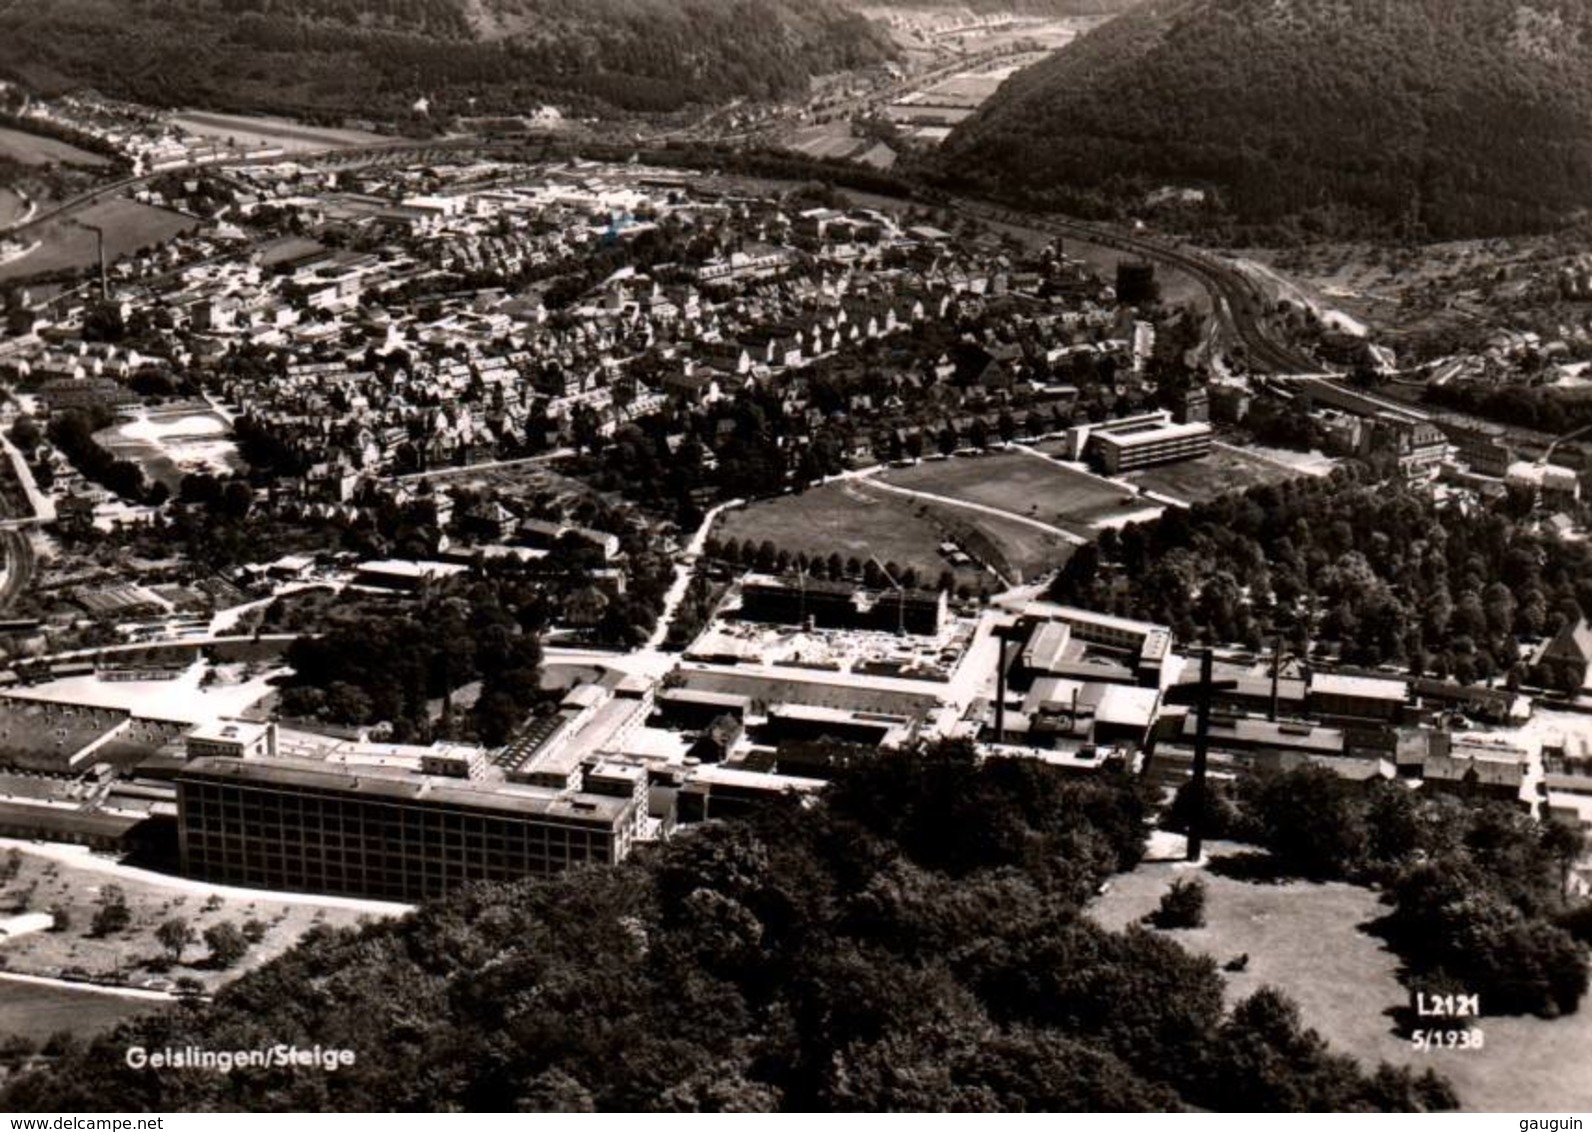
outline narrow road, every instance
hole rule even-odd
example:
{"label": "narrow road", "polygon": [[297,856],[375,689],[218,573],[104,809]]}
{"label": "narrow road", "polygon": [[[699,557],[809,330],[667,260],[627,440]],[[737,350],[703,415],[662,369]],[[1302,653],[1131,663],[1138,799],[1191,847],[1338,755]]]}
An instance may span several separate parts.
{"label": "narrow road", "polygon": [[164,991],[126,986],[114,986],[6,971],[0,971],[0,980],[91,993],[136,1000],[167,1003],[179,1000],[180,996]]}
{"label": "narrow road", "polygon": [[548,463],[576,455],[576,450],[569,448],[559,448],[536,456],[492,461],[460,466],[449,466],[390,477],[397,482],[404,482],[466,475],[510,468],[532,466]]}
{"label": "narrow road", "polygon": [[689,586],[697,562],[702,552],[707,538],[719,516],[727,509],[741,505],[746,501],[737,499],[716,505],[707,512],[702,523],[689,541],[674,568],[675,578],[668,591],[655,628],[643,651],[657,653],[666,639]]}

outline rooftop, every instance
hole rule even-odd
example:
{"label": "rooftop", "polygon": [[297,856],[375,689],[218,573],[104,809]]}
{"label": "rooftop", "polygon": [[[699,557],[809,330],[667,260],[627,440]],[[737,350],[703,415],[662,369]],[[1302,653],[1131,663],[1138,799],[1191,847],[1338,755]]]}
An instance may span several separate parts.
{"label": "rooftop", "polygon": [[1409,685],[1407,681],[1321,673],[1313,673],[1309,689],[1312,694],[1383,700],[1402,703],[1409,697]]}
{"label": "rooftop", "polygon": [[234,720],[216,720],[199,726],[189,733],[188,738],[202,742],[219,743],[239,743],[247,745],[257,742],[268,732],[267,724]]}
{"label": "rooftop", "polygon": [[381,768],[360,768],[357,772],[310,760],[280,757],[269,759],[196,759],[179,778],[179,782],[247,783],[353,795],[398,803],[417,803],[439,807],[497,812],[512,816],[541,817],[575,822],[614,825],[622,821],[629,804],[625,800],[595,795],[573,795],[536,787],[502,784],[481,787],[462,780],[432,778]]}

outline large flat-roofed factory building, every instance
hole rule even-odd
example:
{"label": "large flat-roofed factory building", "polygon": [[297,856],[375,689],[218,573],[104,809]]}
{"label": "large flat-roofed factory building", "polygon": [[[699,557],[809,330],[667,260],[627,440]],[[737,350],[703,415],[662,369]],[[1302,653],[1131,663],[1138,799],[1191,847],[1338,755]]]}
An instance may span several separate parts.
{"label": "large flat-roofed factory building", "polygon": [[605,779],[603,793],[573,793],[529,786],[444,779],[391,768],[335,765],[303,758],[226,758],[206,756],[193,761],[178,777],[179,843],[183,875],[213,883],[413,902],[440,895],[473,880],[505,881],[554,873],[579,864],[614,864],[629,855],[637,825],[635,794],[619,795]]}

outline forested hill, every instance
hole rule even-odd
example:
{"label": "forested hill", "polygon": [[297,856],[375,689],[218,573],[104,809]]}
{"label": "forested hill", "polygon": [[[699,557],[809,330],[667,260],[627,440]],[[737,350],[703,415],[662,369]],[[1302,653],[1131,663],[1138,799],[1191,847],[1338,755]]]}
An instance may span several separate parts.
{"label": "forested hill", "polygon": [[478,113],[525,112],[547,101],[573,105],[578,109],[673,110],[685,105],[805,91],[810,76],[880,61],[891,53],[886,38],[869,21],[833,0],[50,0],[46,3],[5,4],[0,12],[0,73],[46,90],[81,85],[155,104],[192,104],[221,109],[285,111],[320,117],[396,115],[426,95],[437,113],[464,110],[473,97]]}
{"label": "forested hill", "polygon": [[[1054,1110],[1119,1111],[1171,1108],[1349,1110],[1453,1107],[1454,1093],[1429,1071],[1365,1067],[1329,1049],[1284,996],[1266,987],[1228,1006],[1214,961],[1187,952],[1161,932],[1103,930],[1079,910],[1104,877],[1138,862],[1145,836],[1145,799],[1137,779],[1109,776],[1086,780],[1034,760],[978,760],[969,744],[950,744],[865,759],[820,807],[780,809],[749,823],[703,828],[626,865],[513,886],[482,886],[361,932],[319,929],[286,956],[244,977],[207,1006],[182,1007],[127,1025],[74,1052],[52,1041],[55,1065],[18,1078],[0,1096],[7,1111],[366,1110]],[[356,1065],[334,1071],[254,1068],[227,1073],[133,1070],[125,1062],[127,1047],[227,1050],[316,1045],[354,1050]]]}
{"label": "forested hill", "polygon": [[982,16],[1003,15],[1060,17],[1117,15],[1143,0],[845,0],[852,6],[865,11],[891,9],[959,11]]}
{"label": "forested hill", "polygon": [[953,133],[943,152],[947,173],[973,185],[1095,215],[1137,205],[1145,195],[1168,186],[1207,189],[1216,195],[1215,222],[1235,220],[1253,236],[1288,229],[1442,237],[1511,233],[1549,228],[1585,208],[1592,171],[1592,5],[1583,0],[1150,0],[1009,81],[985,107]]}

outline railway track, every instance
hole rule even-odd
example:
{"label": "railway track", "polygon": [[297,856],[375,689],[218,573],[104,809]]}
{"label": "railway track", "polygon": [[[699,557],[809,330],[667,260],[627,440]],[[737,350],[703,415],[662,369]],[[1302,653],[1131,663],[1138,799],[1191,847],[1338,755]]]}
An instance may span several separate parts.
{"label": "railway track", "polygon": [[1158,240],[1128,235],[1108,228],[1053,215],[1015,212],[974,201],[958,199],[951,202],[957,209],[991,220],[1076,239],[1130,253],[1159,264],[1182,271],[1199,281],[1212,296],[1214,314],[1228,340],[1242,347],[1251,369],[1273,374],[1320,373],[1320,363],[1274,337],[1264,323],[1267,301],[1257,286],[1236,269],[1208,253],[1183,248]]}

